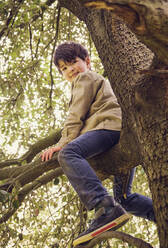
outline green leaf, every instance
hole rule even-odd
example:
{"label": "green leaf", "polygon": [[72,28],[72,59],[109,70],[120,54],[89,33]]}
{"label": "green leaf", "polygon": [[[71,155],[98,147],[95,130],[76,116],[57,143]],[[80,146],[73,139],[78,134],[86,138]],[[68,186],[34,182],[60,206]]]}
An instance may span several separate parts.
{"label": "green leaf", "polygon": [[60,181],[59,178],[55,178],[53,183],[55,184],[53,185],[58,185]]}
{"label": "green leaf", "polygon": [[19,240],[23,240],[23,234],[21,233],[19,233]]}
{"label": "green leaf", "polygon": [[18,208],[20,205],[19,200],[14,200],[13,203],[12,203],[14,208]]}
{"label": "green leaf", "polygon": [[0,202],[6,202],[9,197],[9,195],[6,191],[2,190],[0,190]]}

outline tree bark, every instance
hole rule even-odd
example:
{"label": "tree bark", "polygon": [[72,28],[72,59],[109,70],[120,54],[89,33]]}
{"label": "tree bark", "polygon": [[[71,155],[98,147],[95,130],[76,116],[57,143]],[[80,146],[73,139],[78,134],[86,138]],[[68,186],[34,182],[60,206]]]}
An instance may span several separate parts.
{"label": "tree bark", "polygon": [[152,51],[153,51],[160,61],[167,65],[168,63],[168,27],[167,23],[168,17],[168,2],[164,0],[155,0],[157,1],[149,0],[144,1],[142,0],[132,0],[134,1],[126,0],[83,0],[82,3],[89,7],[103,8],[111,11],[122,18],[129,27],[136,35],[140,41],[146,45]]}

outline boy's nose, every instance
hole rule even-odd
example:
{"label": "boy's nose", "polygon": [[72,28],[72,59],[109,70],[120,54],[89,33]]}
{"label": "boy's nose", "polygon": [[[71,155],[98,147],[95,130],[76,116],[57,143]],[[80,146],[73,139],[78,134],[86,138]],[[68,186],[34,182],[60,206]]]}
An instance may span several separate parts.
{"label": "boy's nose", "polygon": [[69,67],[70,71],[72,71],[74,70],[74,66],[72,65],[70,65],[70,69]]}
{"label": "boy's nose", "polygon": [[69,65],[69,72],[75,71],[74,70],[74,68],[72,64],[70,67]]}

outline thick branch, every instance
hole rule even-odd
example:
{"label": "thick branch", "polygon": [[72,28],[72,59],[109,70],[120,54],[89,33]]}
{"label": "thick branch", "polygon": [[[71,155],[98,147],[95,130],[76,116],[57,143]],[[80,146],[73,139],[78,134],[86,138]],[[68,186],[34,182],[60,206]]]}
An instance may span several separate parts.
{"label": "thick branch", "polygon": [[143,43],[152,51],[153,51],[158,58],[165,64],[168,65],[168,50],[167,46],[168,42],[168,27],[167,23],[168,15],[168,1],[154,1],[154,2],[150,0],[146,1],[141,1],[133,0],[135,1],[123,0],[118,1],[114,0],[83,0],[82,3],[86,5],[84,6],[99,8],[107,9],[113,12],[124,20],[124,21],[136,35],[140,40]]}
{"label": "thick branch", "polygon": [[33,190],[38,188],[41,187],[41,186],[46,184],[57,177],[61,176],[63,173],[62,168],[58,168],[54,169],[50,171],[44,175],[41,176],[36,179],[31,183],[27,185],[24,186],[19,193],[20,194],[24,195],[25,196]]}
{"label": "thick branch", "polygon": [[[59,165],[56,157],[58,156],[56,154],[52,159],[46,162],[41,162],[41,158],[40,158],[34,162],[27,165],[23,167],[19,168],[12,168],[12,171],[13,173],[11,178],[9,173],[9,180],[5,183],[1,185],[0,184],[0,189],[7,190],[5,191],[11,192],[12,190],[12,189],[16,183],[20,185],[22,187],[27,184],[34,181],[35,180],[44,173],[53,169],[55,169],[59,167]],[[3,174],[3,170],[1,170],[2,175]],[[8,169],[8,170],[11,174],[10,169]],[[15,169],[15,173],[14,171]]]}

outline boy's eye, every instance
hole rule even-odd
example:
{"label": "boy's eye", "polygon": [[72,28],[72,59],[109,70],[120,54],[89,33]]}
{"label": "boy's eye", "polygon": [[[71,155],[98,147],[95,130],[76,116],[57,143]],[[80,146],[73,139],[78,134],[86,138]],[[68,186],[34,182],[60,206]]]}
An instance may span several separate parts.
{"label": "boy's eye", "polygon": [[63,72],[67,70],[67,67],[68,66],[75,64],[78,60],[76,59],[72,60],[71,62],[67,62],[67,66],[66,66],[62,67],[61,68],[62,73]]}
{"label": "boy's eye", "polygon": [[71,64],[74,64],[78,61],[76,59],[72,61]]}

